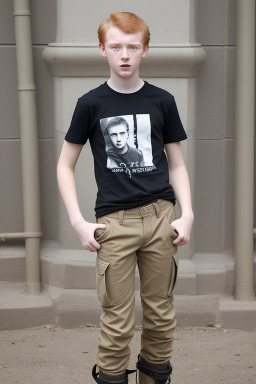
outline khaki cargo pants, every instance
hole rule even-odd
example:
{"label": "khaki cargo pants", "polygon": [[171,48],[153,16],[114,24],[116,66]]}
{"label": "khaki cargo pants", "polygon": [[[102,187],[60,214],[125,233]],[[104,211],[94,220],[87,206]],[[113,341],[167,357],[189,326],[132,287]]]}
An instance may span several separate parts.
{"label": "khaki cargo pants", "polygon": [[178,235],[169,225],[175,218],[175,211],[172,202],[161,200],[142,207],[113,213],[100,218],[97,222],[106,224],[106,230],[97,230],[95,236],[97,241],[101,244],[101,248],[98,252],[96,264],[96,282],[98,297],[103,310],[101,317],[101,325],[98,348],[97,365],[102,372],[109,375],[118,375],[123,373],[129,364],[130,354],[129,344],[133,336],[135,319],[135,268],[137,263],[139,268],[141,300],[143,311],[141,345],[140,355],[149,362],[155,364],[164,363],[170,359],[172,351],[173,334],[176,323],[173,301],[173,290],[176,281],[178,260],[177,248],[172,242]]}

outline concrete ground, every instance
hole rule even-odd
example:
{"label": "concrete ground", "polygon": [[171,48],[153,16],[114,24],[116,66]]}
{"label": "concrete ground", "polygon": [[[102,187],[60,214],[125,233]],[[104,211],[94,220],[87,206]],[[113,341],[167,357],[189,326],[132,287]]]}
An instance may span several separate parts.
{"label": "concrete ground", "polygon": [[[91,376],[91,369],[95,362],[96,350],[98,335],[98,328],[89,325],[85,328],[67,329],[50,326],[18,330],[0,331],[0,383],[9,384],[39,384],[43,383],[52,384],[93,384],[94,382]],[[215,384],[219,383],[232,384],[236,383],[247,384],[256,382],[256,330],[248,331],[221,329],[210,327],[200,327],[190,328],[177,328],[175,336],[174,353],[172,360],[173,368],[172,384]],[[131,369],[135,367],[136,358],[139,351],[140,329],[137,328],[131,344]],[[129,383],[135,384],[135,373],[130,378]]]}

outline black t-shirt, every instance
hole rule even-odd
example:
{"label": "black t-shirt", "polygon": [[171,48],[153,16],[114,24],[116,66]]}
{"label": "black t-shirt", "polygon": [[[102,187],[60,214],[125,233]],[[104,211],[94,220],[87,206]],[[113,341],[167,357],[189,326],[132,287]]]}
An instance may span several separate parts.
{"label": "black t-shirt", "polygon": [[95,211],[97,218],[116,211],[134,208],[147,204],[156,199],[163,199],[175,202],[174,192],[169,182],[168,164],[164,150],[164,144],[181,141],[187,137],[180,119],[174,97],[166,91],[146,82],[139,91],[128,94],[116,92],[105,83],[79,98],[73,115],[70,127],[65,137],[66,141],[77,144],[84,144],[89,139],[94,159],[95,176],[98,188]]}

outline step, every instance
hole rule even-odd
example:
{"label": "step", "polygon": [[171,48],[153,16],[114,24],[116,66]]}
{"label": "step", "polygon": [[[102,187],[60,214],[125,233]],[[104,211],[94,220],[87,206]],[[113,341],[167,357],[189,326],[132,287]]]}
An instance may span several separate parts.
{"label": "step", "polygon": [[[92,289],[90,290],[83,289],[81,290],[73,289],[57,290],[57,295],[53,288],[51,288],[51,294],[53,298],[53,302],[56,307],[56,324],[61,327],[67,328],[80,327],[90,324],[98,326],[100,325],[100,320],[101,308],[99,304],[96,291]],[[216,295],[189,296],[177,295],[174,300],[176,309],[176,315],[179,326],[206,326],[218,323],[218,305],[220,297]],[[135,291],[135,310],[136,316],[135,325],[141,326],[142,310],[139,291]]]}
{"label": "step", "polygon": [[26,293],[24,283],[0,283],[0,330],[20,329],[55,323],[55,312],[50,295],[46,292],[36,295]]}
{"label": "step", "polygon": [[0,282],[20,283],[25,281],[25,250],[24,246],[13,246],[5,244],[1,244],[0,251]]}
{"label": "step", "polygon": [[[14,284],[0,283],[0,330],[20,329],[46,325],[56,325],[60,327],[67,328],[90,326],[100,326],[101,307],[100,307],[95,289],[66,289],[50,287],[48,291],[44,291],[39,295],[26,294],[24,284]],[[198,295],[194,296],[182,295],[175,295],[174,300],[176,312],[177,325],[182,327],[201,326],[213,326],[245,330],[251,330],[256,328],[256,301],[246,302],[236,302],[232,296],[220,295]],[[142,311],[138,289],[135,293],[136,325],[141,325]]]}
{"label": "step", "polygon": [[[256,301],[250,302],[237,302],[232,296],[226,295],[198,295],[194,296],[184,295],[174,295],[174,301],[176,312],[177,325],[181,327],[202,326],[212,326],[235,329],[246,330],[251,330],[256,329]],[[100,323],[101,308],[99,304],[96,291],[93,289],[61,289],[51,288],[50,294],[52,298],[56,314],[56,325],[64,328],[81,327],[93,325],[98,327]],[[136,313],[135,325],[141,326],[142,310],[139,291],[135,291],[135,315]]]}
{"label": "step", "polygon": [[[65,249],[61,249],[58,243],[52,242],[47,242],[42,245],[41,254],[41,267],[42,283],[44,287],[53,286],[68,289],[95,289],[96,283],[95,270],[96,254],[83,250]],[[187,295],[192,296],[196,295],[225,294],[232,294],[234,274],[234,263],[225,255],[198,255],[190,260],[180,259],[179,263],[178,280],[175,290],[175,295]],[[135,278],[135,288],[139,289],[140,285],[138,269],[136,267]]]}
{"label": "step", "polygon": [[[95,266],[96,254],[84,250],[66,249],[62,249],[57,242],[47,240],[42,243],[41,250],[41,271],[42,287],[48,287],[52,286],[67,289],[95,289],[96,282],[95,273]],[[233,294],[234,278],[234,265],[233,260],[225,255],[212,255],[203,254],[193,256],[191,260],[180,259],[179,265],[178,280],[175,290],[175,295],[190,295],[190,296],[206,294]],[[11,246],[3,245],[0,250],[0,282],[18,283],[25,282],[25,255],[24,246]],[[136,267],[135,280],[135,286],[138,290],[140,285],[138,269]]]}

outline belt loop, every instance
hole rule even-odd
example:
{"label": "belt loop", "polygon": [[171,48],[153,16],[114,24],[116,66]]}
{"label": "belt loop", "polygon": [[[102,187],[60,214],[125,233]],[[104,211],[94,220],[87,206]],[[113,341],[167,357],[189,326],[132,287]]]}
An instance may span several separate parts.
{"label": "belt loop", "polygon": [[118,221],[120,225],[123,225],[124,219],[124,210],[122,210],[118,212]]}
{"label": "belt loop", "polygon": [[153,203],[153,205],[155,209],[157,217],[158,219],[161,215],[161,211],[159,206],[158,203]]}

